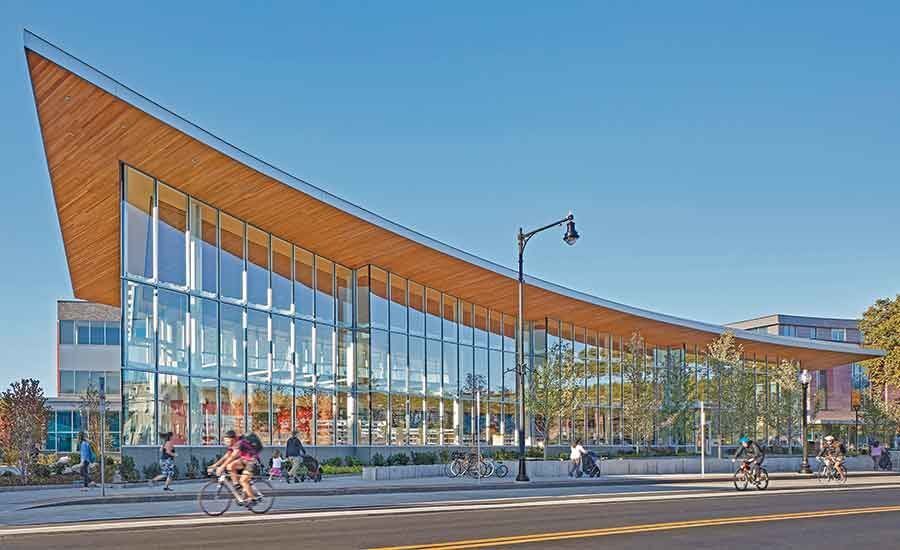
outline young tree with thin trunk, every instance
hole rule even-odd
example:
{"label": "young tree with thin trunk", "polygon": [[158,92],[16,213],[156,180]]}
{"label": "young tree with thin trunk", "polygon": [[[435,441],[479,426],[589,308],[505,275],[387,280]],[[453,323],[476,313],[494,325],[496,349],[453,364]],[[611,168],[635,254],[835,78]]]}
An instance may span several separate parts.
{"label": "young tree with thin trunk", "polygon": [[34,455],[40,448],[46,438],[48,421],[52,411],[47,405],[47,401],[39,382],[34,379],[22,379],[21,381],[13,382],[7,390],[0,394],[0,419],[2,419],[2,430],[0,430],[0,448],[7,462],[18,464],[24,484],[28,482],[29,469]]}
{"label": "young tree with thin trunk", "polygon": [[712,389],[715,393],[711,398],[717,401],[716,429],[718,453],[720,459],[722,451],[721,446],[725,434],[753,434],[758,415],[755,409],[755,383],[752,374],[742,367],[743,347],[735,342],[734,331],[725,331],[706,347],[713,379]]}
{"label": "young tree with thin trunk", "polygon": [[583,383],[583,374],[579,365],[575,360],[568,344],[555,344],[549,352],[547,360],[533,364],[529,372],[530,382],[526,396],[526,404],[534,421],[534,427],[544,436],[544,458],[547,458],[547,438],[551,421],[571,415],[577,407],[583,404],[585,391]]}
{"label": "young tree with thin trunk", "polygon": [[662,403],[661,395],[656,390],[654,382],[654,370],[653,365],[647,365],[645,359],[645,342],[640,332],[635,331],[626,343],[626,356],[623,365],[623,373],[625,389],[623,409],[626,431],[631,434],[636,453],[639,454],[642,445],[647,446],[652,442]]}
{"label": "young tree with thin trunk", "polygon": [[[92,383],[79,398],[79,403],[78,410],[84,420],[84,429],[87,434],[89,440],[97,443],[99,450],[99,442],[102,418],[100,412],[100,392]],[[109,430],[105,426],[103,427],[104,441],[104,449],[111,449],[113,445],[112,437]]]}
{"label": "young tree with thin trunk", "polygon": [[770,367],[769,372],[770,383],[774,383],[777,391],[776,399],[770,400],[768,422],[775,427],[776,434],[784,433],[787,437],[789,453],[792,448],[793,435],[799,433],[802,413],[802,389],[799,381],[800,365],[795,361],[782,360],[782,362]]}

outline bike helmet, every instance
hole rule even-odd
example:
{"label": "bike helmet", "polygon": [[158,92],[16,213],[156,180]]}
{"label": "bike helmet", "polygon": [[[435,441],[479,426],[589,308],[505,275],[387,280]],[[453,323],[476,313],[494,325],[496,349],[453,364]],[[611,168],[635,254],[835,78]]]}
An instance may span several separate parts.
{"label": "bike helmet", "polygon": [[824,440],[829,443],[834,441],[834,436],[829,435],[824,437]]}
{"label": "bike helmet", "polygon": [[739,443],[742,444],[749,444],[751,441],[752,440],[748,437],[746,436],[739,438]]}

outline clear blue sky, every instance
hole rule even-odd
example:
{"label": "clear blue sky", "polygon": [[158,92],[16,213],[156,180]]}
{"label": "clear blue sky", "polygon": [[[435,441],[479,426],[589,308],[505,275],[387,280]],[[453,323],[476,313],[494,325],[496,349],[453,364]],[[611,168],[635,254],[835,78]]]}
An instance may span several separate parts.
{"label": "clear blue sky", "polygon": [[0,204],[0,302],[2,309],[0,387],[23,375],[35,376],[54,388],[55,299],[72,295],[22,50],[22,28],[28,28],[216,134],[310,182],[412,228],[507,266],[515,263],[514,233],[519,224],[541,225],[574,209],[583,239],[571,249],[552,233],[530,243],[527,269],[534,275],[606,298],[699,320],[725,322],[773,312],[854,317],[876,298],[900,293],[900,4],[868,2],[864,11],[838,2],[727,6],[722,3],[569,2],[557,7],[526,2],[386,3],[286,3],[264,10],[239,3],[154,2],[138,8],[128,3],[0,2],[0,179],[4,197]]}

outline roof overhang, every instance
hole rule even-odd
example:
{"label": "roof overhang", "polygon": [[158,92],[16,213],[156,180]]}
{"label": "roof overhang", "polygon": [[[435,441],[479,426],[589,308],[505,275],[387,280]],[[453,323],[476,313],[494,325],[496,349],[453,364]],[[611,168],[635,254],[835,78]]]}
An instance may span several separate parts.
{"label": "roof overhang", "polygon": [[[354,269],[370,263],[469,301],[514,315],[517,309],[515,272],[411,230],[328,193],[245,152],[162,107],[37,36],[25,31],[25,49],[39,122],[74,294],[78,298],[118,306],[120,300],[119,163],[130,164],[189,194],[273,234]],[[679,318],[609,301],[528,276],[526,319],[557,318],[597,331],[626,336],[637,330],[653,345],[705,345],[727,329],[722,326]],[[746,353],[799,360],[809,369],[827,368],[879,356],[883,353],[848,344],[791,338],[734,330]]]}

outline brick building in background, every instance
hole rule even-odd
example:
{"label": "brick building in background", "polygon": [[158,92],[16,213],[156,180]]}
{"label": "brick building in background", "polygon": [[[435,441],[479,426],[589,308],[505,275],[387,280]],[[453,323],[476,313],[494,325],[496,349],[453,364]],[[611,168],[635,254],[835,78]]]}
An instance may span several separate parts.
{"label": "brick building in background", "polygon": [[[856,412],[853,407],[869,384],[864,368],[856,362],[828,369],[814,372],[810,388],[811,434],[815,437],[819,435],[832,434],[846,441],[852,440],[856,416]],[[861,344],[862,338],[858,319],[844,319],[775,314],[728,324],[729,327],[769,334],[805,339],[834,341]],[[865,443],[864,428],[860,427],[860,442]]]}

